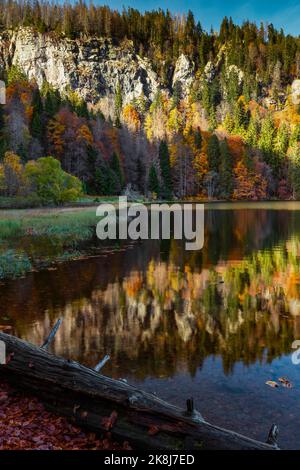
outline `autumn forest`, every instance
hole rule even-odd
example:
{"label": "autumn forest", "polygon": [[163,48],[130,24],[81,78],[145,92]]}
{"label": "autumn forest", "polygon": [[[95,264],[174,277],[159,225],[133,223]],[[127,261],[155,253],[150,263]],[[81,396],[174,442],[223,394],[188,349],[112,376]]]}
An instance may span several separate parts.
{"label": "autumn forest", "polygon": [[[82,97],[79,89],[68,87],[56,88],[45,80],[41,86],[27,75],[21,64],[13,63],[2,69],[2,78],[6,83],[7,104],[0,108],[1,131],[0,136],[0,192],[3,197],[26,197],[32,205],[47,202],[59,203],[78,198],[82,194],[101,196],[122,194],[128,184],[139,195],[163,199],[179,198],[251,200],[272,199],[299,199],[300,192],[300,40],[275,29],[272,25],[257,25],[247,21],[238,26],[229,18],[224,18],[219,31],[204,31],[191,12],[184,16],[175,16],[161,10],[141,13],[131,8],[118,12],[103,6],[86,5],[83,1],[73,4],[56,4],[45,2],[19,2],[12,0],[0,2],[0,23],[2,31],[29,28],[43,35],[54,35],[60,41],[78,41],[91,37],[105,38],[121,49],[133,48],[134,53],[150,62],[161,84],[150,99],[143,91],[129,100],[123,92],[121,80],[116,81],[114,91],[89,102]],[[62,171],[68,180],[67,189],[59,194],[46,194],[39,179],[48,170],[53,173]],[[187,79],[174,81],[178,60],[188,60],[193,72]]]}

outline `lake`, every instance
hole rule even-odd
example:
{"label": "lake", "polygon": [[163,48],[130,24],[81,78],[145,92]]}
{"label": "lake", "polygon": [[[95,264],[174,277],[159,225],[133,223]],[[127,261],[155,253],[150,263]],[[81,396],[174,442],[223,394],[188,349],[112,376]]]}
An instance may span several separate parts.
{"label": "lake", "polygon": [[[219,203],[206,205],[205,218],[205,245],[201,251],[186,251],[184,242],[173,240],[129,242],[118,248],[106,248],[90,257],[60,263],[53,267],[32,272],[20,279],[4,281],[0,284],[0,312],[1,324],[12,325],[12,333],[35,344],[42,344],[57,319],[64,318],[52,347],[52,351],[93,367],[107,353],[112,359],[104,366],[103,373],[116,378],[121,378],[184,408],[187,398],[193,397],[196,407],[208,421],[261,440],[266,440],[271,424],[279,424],[279,445],[283,448],[300,448],[300,366],[292,363],[292,342],[300,337],[300,203]],[[292,382],[293,388],[267,386],[266,381],[278,381],[281,376]]]}

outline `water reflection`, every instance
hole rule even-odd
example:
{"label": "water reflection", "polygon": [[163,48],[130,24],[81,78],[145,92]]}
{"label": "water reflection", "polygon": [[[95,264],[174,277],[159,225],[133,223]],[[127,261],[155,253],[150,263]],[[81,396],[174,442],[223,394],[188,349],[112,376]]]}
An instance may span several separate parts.
{"label": "water reflection", "polygon": [[[20,280],[7,282],[0,287],[1,303],[0,310],[1,322],[12,324],[14,333],[36,344],[41,344],[56,319],[61,316],[64,320],[53,346],[53,351],[92,366],[105,354],[110,354],[113,360],[106,365],[105,373],[115,377],[124,377],[177,402],[182,401],[182,389],[195,395],[201,390],[206,394],[215,393],[218,398],[214,410],[207,409],[207,413],[220,424],[229,425],[233,410],[229,403],[233,396],[243,415],[247,391],[253,390],[252,380],[258,382],[253,398],[256,402],[249,412],[249,422],[243,416],[233,427],[249,434],[248,425],[254,413],[259,414],[259,408],[266,416],[264,401],[271,393],[263,383],[273,374],[290,375],[296,385],[295,368],[287,358],[290,353],[293,340],[300,338],[300,212],[296,210],[251,209],[234,210],[211,210],[206,211],[205,246],[201,252],[187,252],[179,241],[149,241],[135,244],[118,252],[104,254],[94,258],[59,265],[57,270],[33,273]],[[277,413],[281,421],[287,419],[286,409],[300,410],[294,389],[284,396],[281,390],[272,409],[271,420]],[[260,414],[251,432],[259,438],[265,417]],[[286,424],[288,430],[293,426],[290,417]],[[207,382],[199,385],[199,375]],[[222,423],[227,405],[227,421]],[[249,370],[248,375],[242,372],[246,366]],[[223,412],[217,409],[220,402]]]}

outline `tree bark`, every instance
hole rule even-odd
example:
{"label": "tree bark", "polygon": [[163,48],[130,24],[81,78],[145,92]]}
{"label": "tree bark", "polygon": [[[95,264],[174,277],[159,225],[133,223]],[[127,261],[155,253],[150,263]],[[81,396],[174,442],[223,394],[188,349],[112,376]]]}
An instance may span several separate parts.
{"label": "tree bark", "polygon": [[191,400],[186,411],[170,404],[149,393],[143,392],[127,383],[104,376],[76,362],[64,359],[51,354],[46,350],[4,333],[0,333],[0,340],[6,344],[7,363],[0,366],[0,374],[19,388],[28,390],[38,396],[48,408],[69,418],[72,422],[99,433],[110,431],[116,439],[129,442],[135,449],[158,450],[213,449],[246,450],[250,449],[273,450],[277,447],[251,439],[237,433],[214,426],[204,421],[199,413],[192,411]]}

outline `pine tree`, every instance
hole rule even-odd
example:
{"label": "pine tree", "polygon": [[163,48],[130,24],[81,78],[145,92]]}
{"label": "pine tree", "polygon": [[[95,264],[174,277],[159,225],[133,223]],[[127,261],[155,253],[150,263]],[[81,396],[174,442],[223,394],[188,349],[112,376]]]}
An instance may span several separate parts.
{"label": "pine tree", "polygon": [[114,183],[113,179],[110,174],[110,169],[105,167],[104,165],[99,165],[101,166],[97,167],[95,171],[94,182],[93,186],[95,189],[96,194],[104,196],[112,194],[114,194]]}
{"label": "pine tree", "polygon": [[194,142],[197,149],[197,150],[201,150],[202,148],[202,135],[200,129],[201,128],[197,128],[194,135]]}
{"label": "pine tree", "polygon": [[289,141],[289,131],[287,125],[283,122],[277,131],[276,135],[274,139],[274,149],[278,156],[283,160],[286,155],[288,149]]}
{"label": "pine tree", "polygon": [[234,124],[234,129],[237,134],[243,133],[247,128],[249,124],[249,113],[246,111],[245,106],[242,100],[238,100],[234,108],[234,118],[233,116]]}
{"label": "pine tree", "polygon": [[300,198],[300,148],[297,144],[292,149],[289,165],[289,175],[292,188],[293,192],[293,195],[294,199],[299,200]]}
{"label": "pine tree", "polygon": [[290,147],[294,147],[299,141],[300,143],[300,124],[295,124],[292,129],[290,137],[289,144]]}
{"label": "pine tree", "polygon": [[44,106],[45,112],[48,118],[50,118],[54,116],[57,112],[61,103],[61,99],[59,94],[57,90],[55,90],[50,86],[47,84],[44,85],[45,93],[44,91],[45,101]]}
{"label": "pine tree", "polygon": [[209,139],[207,149],[207,153],[209,169],[211,171],[218,172],[220,163],[220,152],[219,141],[216,135],[214,133]]}
{"label": "pine tree", "polygon": [[231,197],[233,190],[233,160],[228,145],[226,138],[225,140],[221,142],[220,147],[220,156],[221,160],[220,169],[220,193],[221,197],[228,199]]}
{"label": "pine tree", "polygon": [[210,131],[214,131],[217,127],[218,125],[216,117],[216,113],[214,107],[212,106],[210,110],[209,117],[209,129]]}
{"label": "pine tree", "polygon": [[119,188],[118,191],[119,192],[124,188],[125,180],[124,182],[124,177],[122,169],[119,155],[115,152],[114,152],[111,158],[111,162],[110,167],[111,169],[114,173],[115,174],[118,187]]}
{"label": "pine tree", "polygon": [[234,129],[234,122],[232,117],[230,113],[227,113],[223,122],[223,125],[227,132],[232,133]]}
{"label": "pine tree", "polygon": [[157,196],[160,192],[160,187],[156,169],[154,165],[153,163],[150,169],[148,180],[148,190],[152,193],[156,194]]}
{"label": "pine tree", "polygon": [[181,83],[178,81],[176,81],[173,88],[172,103],[172,107],[177,107],[180,102],[182,91]]}
{"label": "pine tree", "polygon": [[121,113],[122,111],[123,101],[120,83],[119,80],[116,87],[115,98],[115,109],[116,119],[120,120]]}
{"label": "pine tree", "polygon": [[170,159],[168,147],[167,143],[165,141],[161,141],[159,147],[159,158],[162,180],[161,195],[163,198],[170,199],[172,194],[172,184],[170,164]]}
{"label": "pine tree", "polygon": [[254,148],[258,146],[259,127],[259,123],[256,117],[251,117],[247,131],[245,135],[245,139],[248,145]]}
{"label": "pine tree", "polygon": [[34,91],[32,103],[33,111],[31,123],[31,133],[33,137],[37,138],[41,138],[43,134],[43,105],[39,89],[37,87]]}
{"label": "pine tree", "polygon": [[258,143],[258,147],[262,150],[265,160],[272,168],[275,172],[278,168],[278,157],[274,154],[273,149],[273,141],[275,132],[274,123],[271,115],[268,115],[262,122],[261,131]]}

